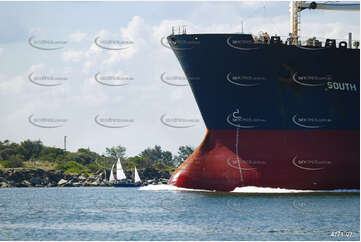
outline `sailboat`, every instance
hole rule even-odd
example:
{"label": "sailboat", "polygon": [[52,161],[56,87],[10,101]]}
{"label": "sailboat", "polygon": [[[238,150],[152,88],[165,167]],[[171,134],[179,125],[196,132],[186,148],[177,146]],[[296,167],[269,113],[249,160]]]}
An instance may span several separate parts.
{"label": "sailboat", "polygon": [[[109,182],[112,183],[113,186],[118,187],[137,187],[141,185],[141,180],[137,171],[136,167],[135,166],[134,175],[134,182],[131,182],[131,181],[127,179],[121,164],[120,161],[119,157],[117,161],[117,162],[112,165],[112,168],[110,172]],[[114,168],[114,165],[116,168],[116,177],[115,177],[113,172]]]}

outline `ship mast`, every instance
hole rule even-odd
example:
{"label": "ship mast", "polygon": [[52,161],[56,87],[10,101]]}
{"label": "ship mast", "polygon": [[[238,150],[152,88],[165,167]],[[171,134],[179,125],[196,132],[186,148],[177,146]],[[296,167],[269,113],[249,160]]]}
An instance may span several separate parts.
{"label": "ship mast", "polygon": [[300,16],[300,12],[305,9],[312,9],[331,10],[352,11],[360,11],[360,5],[359,3],[353,4],[355,3],[318,3],[314,2],[296,1],[291,0],[290,2],[290,6],[291,28],[291,33],[293,40],[293,44],[298,45],[299,32]]}

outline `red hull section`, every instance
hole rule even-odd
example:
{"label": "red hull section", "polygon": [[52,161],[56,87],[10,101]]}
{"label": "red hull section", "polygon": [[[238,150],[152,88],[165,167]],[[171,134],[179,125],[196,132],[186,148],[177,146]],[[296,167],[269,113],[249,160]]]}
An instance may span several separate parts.
{"label": "red hull section", "polygon": [[360,175],[360,156],[359,152],[360,142],[360,132],[353,130],[346,131],[328,130],[209,130],[203,142],[195,151],[173,174],[170,179],[170,184],[180,187],[198,189],[225,191],[230,191],[237,187],[248,186],[271,187],[279,188],[317,190],[346,189],[359,189]]}

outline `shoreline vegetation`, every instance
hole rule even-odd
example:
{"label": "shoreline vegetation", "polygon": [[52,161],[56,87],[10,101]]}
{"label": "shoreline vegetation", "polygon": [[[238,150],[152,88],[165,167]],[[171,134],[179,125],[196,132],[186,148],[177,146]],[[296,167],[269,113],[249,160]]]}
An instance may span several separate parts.
{"label": "shoreline vegetation", "polygon": [[126,156],[126,148],[120,145],[106,148],[104,154],[99,154],[87,148],[79,148],[76,152],[72,152],[59,148],[45,146],[40,140],[26,140],[19,143],[10,142],[9,140],[0,141],[0,187],[67,187],[90,186],[111,186],[111,183],[108,182],[111,168],[114,162],[119,158],[125,172],[127,179],[132,180],[135,166],[137,170],[142,181],[142,185],[155,184],[167,184],[171,173],[195,150],[190,146],[180,146],[176,155],[174,155],[169,151],[164,151],[161,147],[157,145],[152,148],[147,148],[135,156]]}

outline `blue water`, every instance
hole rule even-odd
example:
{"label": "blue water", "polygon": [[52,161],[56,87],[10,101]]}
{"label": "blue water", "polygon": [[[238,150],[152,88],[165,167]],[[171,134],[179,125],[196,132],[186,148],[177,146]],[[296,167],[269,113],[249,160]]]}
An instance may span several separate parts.
{"label": "blue water", "polygon": [[152,189],[99,187],[65,188],[6,188],[0,189],[0,240],[360,240],[360,192],[314,193],[264,193],[257,191],[253,193],[244,192],[236,193],[224,193],[193,191],[181,191],[157,189],[154,185]]}

